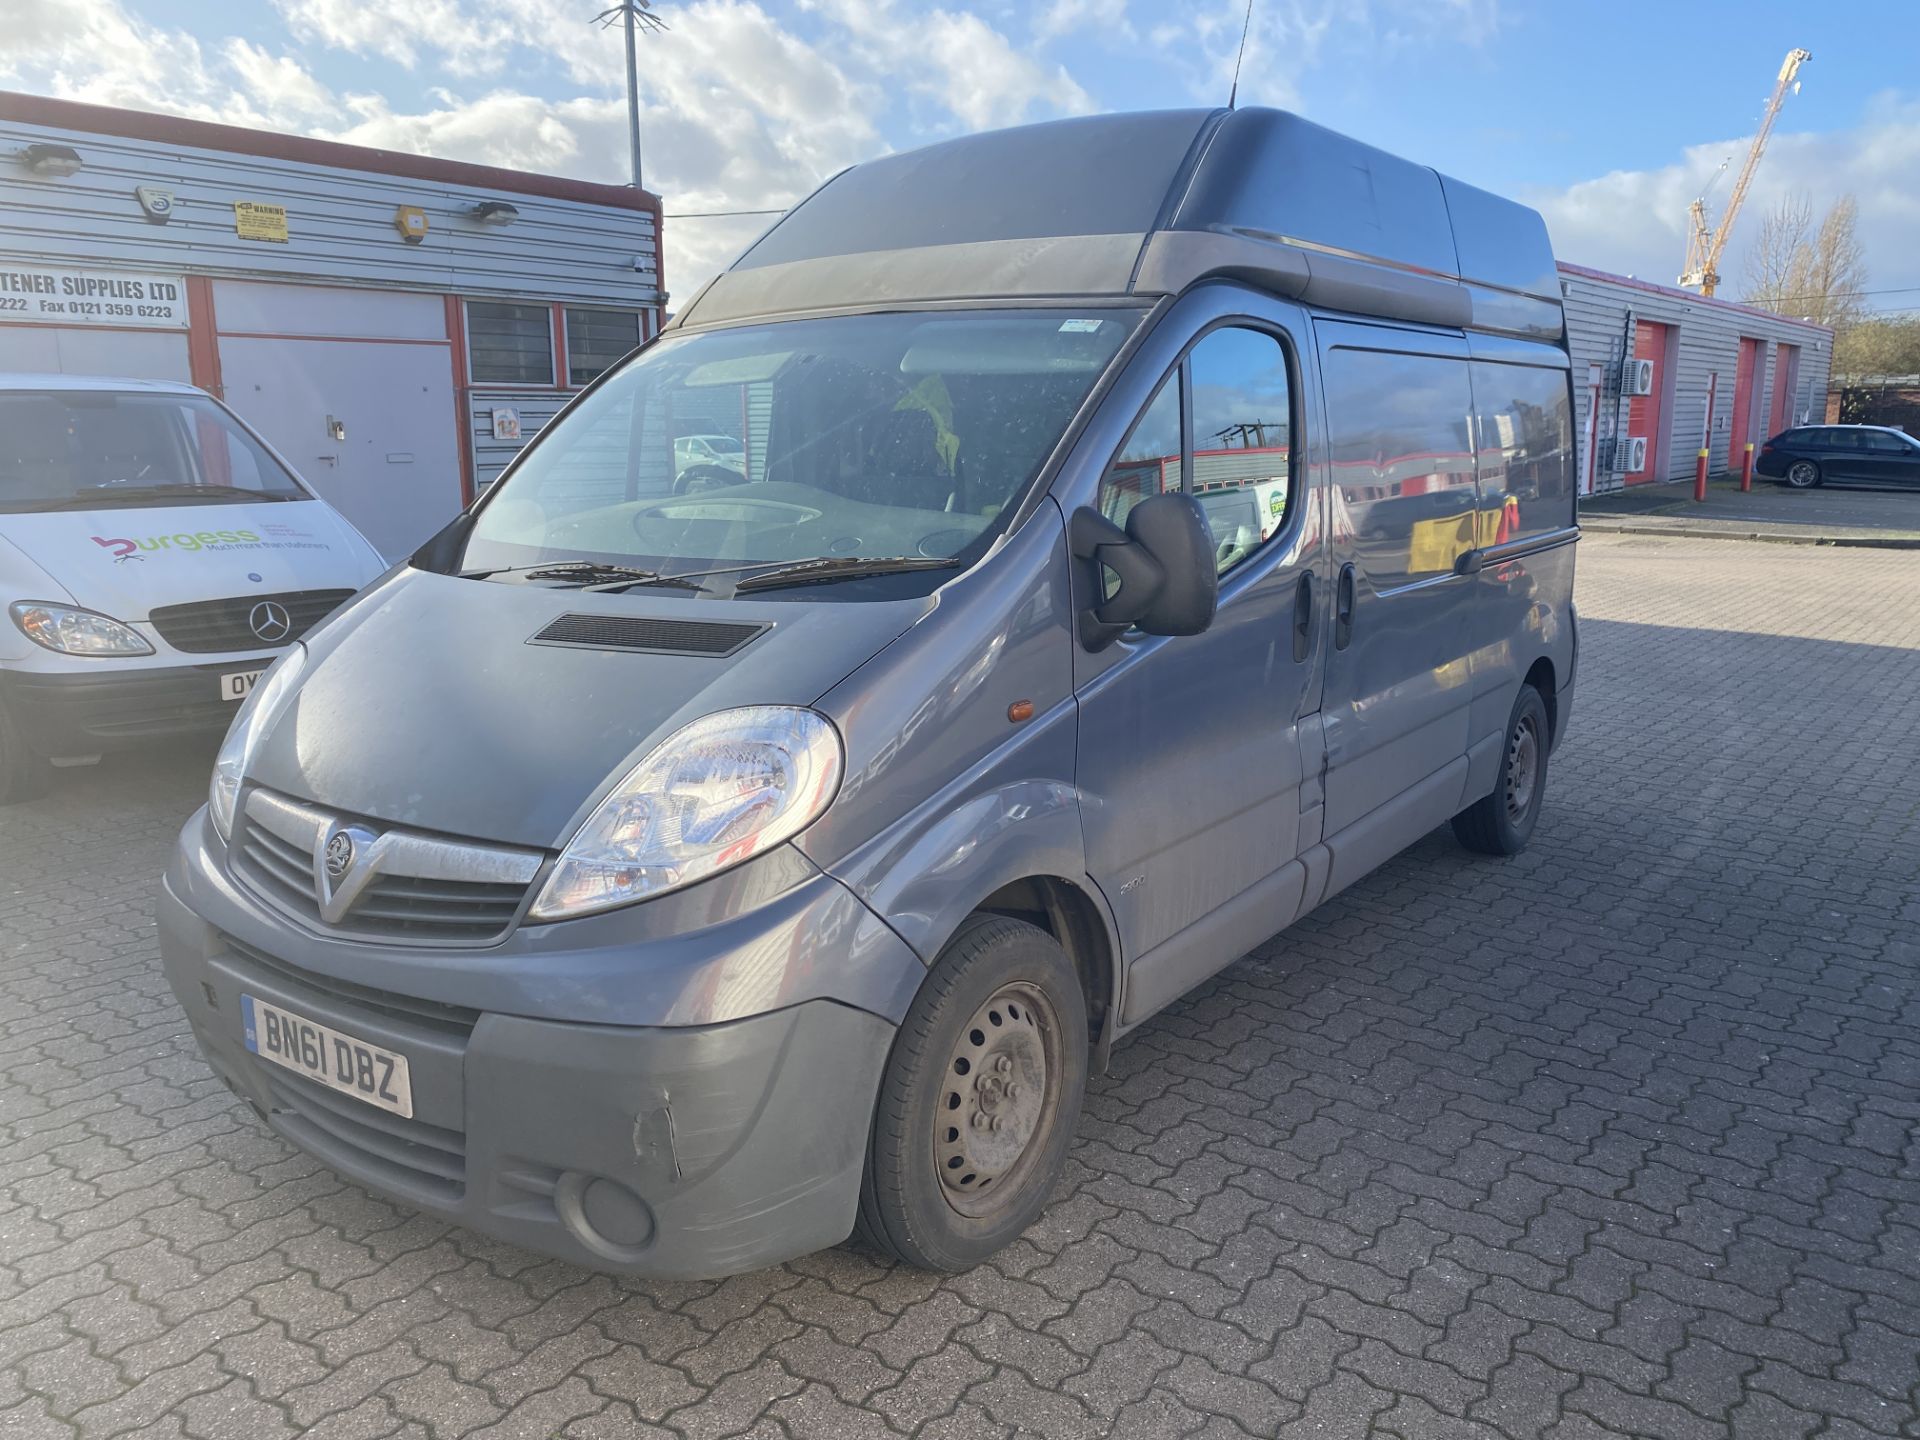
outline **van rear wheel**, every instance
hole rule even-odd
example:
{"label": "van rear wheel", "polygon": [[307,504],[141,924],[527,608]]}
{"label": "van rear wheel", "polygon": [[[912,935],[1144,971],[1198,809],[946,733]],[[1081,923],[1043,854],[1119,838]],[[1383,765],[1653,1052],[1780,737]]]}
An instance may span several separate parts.
{"label": "van rear wheel", "polygon": [[970,1269],[1013,1241],[1038,1217],[1062,1171],[1084,1095],[1088,1058],[1088,1028],[1083,991],[1066,953],[1045,930],[1007,917],[983,914],[967,921],[937,959],[896,1036],[880,1089],[870,1136],[855,1237],[876,1250],[925,1269],[954,1272]]}
{"label": "van rear wheel", "polygon": [[0,804],[10,804],[36,798],[47,790],[51,772],[49,761],[32,749],[4,704],[0,702]]}
{"label": "van rear wheel", "polygon": [[1545,790],[1550,736],[1546,704],[1532,685],[1523,685],[1513,707],[1501,760],[1500,774],[1491,793],[1453,818],[1452,827],[1459,842],[1470,851],[1510,857],[1524,849],[1535,827]]}

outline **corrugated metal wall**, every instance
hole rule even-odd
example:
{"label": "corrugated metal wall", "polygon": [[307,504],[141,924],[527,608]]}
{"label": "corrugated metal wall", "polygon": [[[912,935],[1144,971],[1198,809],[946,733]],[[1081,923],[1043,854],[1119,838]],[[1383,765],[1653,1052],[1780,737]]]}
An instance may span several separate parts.
{"label": "corrugated metal wall", "polygon": [[[535,195],[510,193],[10,121],[0,116],[0,155],[37,141],[70,145],[84,157],[84,169],[67,179],[41,179],[19,164],[0,164],[0,255],[103,267],[120,266],[222,275],[639,306],[651,304],[659,285],[652,214]],[[288,213],[288,242],[242,240],[236,235],[234,201],[284,205]],[[165,226],[147,221],[133,193],[141,185],[172,189],[174,214]],[[428,236],[418,245],[404,243],[393,222],[402,204],[423,207],[429,218]],[[466,215],[480,200],[509,200],[520,213],[510,226],[484,226]]]}
{"label": "corrugated metal wall", "polygon": [[[1690,478],[1705,430],[1710,373],[1718,374],[1709,464],[1716,473],[1727,467],[1727,455],[1739,456],[1742,439],[1732,434],[1733,390],[1742,336],[1763,340],[1761,395],[1773,395],[1775,363],[1782,343],[1802,347],[1791,406],[1794,419],[1823,412],[1833,341],[1829,330],[1691,294],[1563,265],[1561,270],[1576,393],[1576,433],[1582,437],[1581,475],[1587,474],[1584,441],[1588,397],[1585,380],[1589,362],[1602,366],[1602,393],[1596,435],[1595,491],[1621,488],[1627,478],[1613,462],[1614,440],[1628,436],[1630,398],[1620,394],[1620,367],[1626,355],[1627,317],[1676,327],[1678,342],[1673,365],[1662,367],[1664,437],[1649,436],[1650,464],[1659,463],[1643,477],[1650,482]],[[1767,406],[1761,404],[1750,417],[1756,445],[1767,436]]]}

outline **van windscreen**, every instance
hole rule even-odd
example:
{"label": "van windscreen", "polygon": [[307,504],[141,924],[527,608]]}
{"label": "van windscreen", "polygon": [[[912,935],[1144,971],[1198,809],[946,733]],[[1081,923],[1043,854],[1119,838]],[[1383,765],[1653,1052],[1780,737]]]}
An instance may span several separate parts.
{"label": "van windscreen", "polygon": [[0,391],[0,513],[310,499],[296,480],[218,404],[196,394],[78,390]]}
{"label": "van windscreen", "polygon": [[470,575],[567,562],[616,564],[670,575],[792,561],[914,558],[968,563],[989,545],[1144,312],[1135,308],[1091,308],[876,314],[790,321],[670,337],[651,346],[574,404],[521,457],[477,515],[458,568]]}

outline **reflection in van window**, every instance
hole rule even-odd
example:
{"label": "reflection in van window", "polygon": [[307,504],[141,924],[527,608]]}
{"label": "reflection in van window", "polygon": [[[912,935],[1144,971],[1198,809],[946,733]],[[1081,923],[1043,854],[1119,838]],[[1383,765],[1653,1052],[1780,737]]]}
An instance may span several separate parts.
{"label": "reflection in van window", "polygon": [[1322,367],[1331,426],[1329,437],[1334,477],[1335,533],[1351,533],[1357,558],[1376,591],[1449,572],[1460,554],[1475,546],[1477,500],[1474,457],[1468,431],[1473,399],[1465,360],[1341,348],[1326,351]]}
{"label": "reflection in van window", "polygon": [[0,513],[308,498],[294,478],[218,405],[200,395],[71,390],[0,393]]}
{"label": "reflection in van window", "polygon": [[1565,370],[1475,361],[1472,370],[1479,429],[1479,513],[1477,544],[1486,547],[1566,528],[1574,524],[1572,424],[1568,378]]}
{"label": "reflection in van window", "polygon": [[1134,505],[1150,495],[1184,489],[1181,438],[1180,372],[1178,368],[1165,377],[1102,477],[1098,502],[1101,513],[1116,524],[1124,525]]}
{"label": "reflection in van window", "polygon": [[1291,422],[1290,387],[1285,353],[1280,342],[1266,333],[1243,328],[1224,328],[1208,334],[1190,351],[1189,362],[1193,399],[1193,490],[1203,506],[1213,532],[1219,569],[1223,572],[1240,562],[1283,526],[1289,505]]}
{"label": "reflection in van window", "polygon": [[585,558],[681,572],[716,565],[843,556],[969,558],[983,552],[1140,316],[1137,310],[1104,309],[1088,314],[1064,310],[862,315],[757,325],[664,339],[642,352],[552,424],[522,457],[479,513],[461,564],[470,570]]}

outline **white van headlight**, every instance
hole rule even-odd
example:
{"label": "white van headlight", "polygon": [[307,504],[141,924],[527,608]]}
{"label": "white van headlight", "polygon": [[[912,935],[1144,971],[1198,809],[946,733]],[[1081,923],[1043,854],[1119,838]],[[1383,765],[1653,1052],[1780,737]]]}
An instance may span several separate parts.
{"label": "white van headlight", "polygon": [[306,662],[307,653],[303,644],[294,644],[271,665],[239,707],[214,762],[209,795],[209,810],[222,841],[230,841],[239,789],[259,735],[271,726],[289,699]]}
{"label": "white van headlight", "polygon": [[781,706],[755,706],[720,712],[686,726],[658,745],[621,780],[567,844],[530,914],[536,922],[569,918],[656,896],[708,878],[792,838],[821,815],[837,793],[844,761],[840,738],[831,723],[812,710]]}
{"label": "white van headlight", "polygon": [[133,628],[108,616],[70,606],[22,601],[8,607],[17,626],[32,640],[51,651],[78,656],[136,656],[154,653],[154,647]]}

